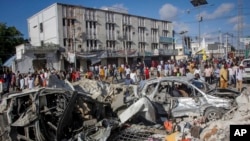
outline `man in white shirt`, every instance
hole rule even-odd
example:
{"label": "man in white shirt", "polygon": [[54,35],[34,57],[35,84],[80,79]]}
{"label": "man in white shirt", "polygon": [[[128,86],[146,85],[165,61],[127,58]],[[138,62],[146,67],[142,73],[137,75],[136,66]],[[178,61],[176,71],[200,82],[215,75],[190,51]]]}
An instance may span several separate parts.
{"label": "man in white shirt", "polygon": [[236,88],[240,93],[242,90],[242,88],[243,84],[242,86],[243,80],[243,76],[244,68],[243,64],[240,64],[239,68],[236,70]]}
{"label": "man in white shirt", "polygon": [[234,83],[234,74],[233,70],[232,65],[228,68],[229,76],[229,83],[228,81],[229,85],[235,84]]}

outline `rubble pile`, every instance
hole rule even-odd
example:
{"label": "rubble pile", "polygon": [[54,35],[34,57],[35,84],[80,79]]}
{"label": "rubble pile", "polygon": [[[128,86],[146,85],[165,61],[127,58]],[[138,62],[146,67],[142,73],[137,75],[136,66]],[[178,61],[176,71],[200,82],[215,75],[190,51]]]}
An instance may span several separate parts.
{"label": "rubble pile", "polygon": [[[136,85],[112,84],[106,82],[86,79],[71,83],[67,81],[61,81],[52,76],[48,87],[25,91],[15,94],[11,94],[5,97],[0,105],[0,140],[9,140],[7,139],[17,140],[23,138],[23,140],[33,140],[37,139],[42,141],[51,139],[56,140],[76,140],[117,141],[115,140],[124,141],[130,140],[147,141],[230,141],[230,125],[250,124],[250,88],[246,89],[235,99],[231,99],[230,102],[235,101],[235,107],[225,113],[220,120],[214,119],[213,121],[208,119],[204,113],[198,114],[192,111],[186,116],[171,116],[171,111],[161,111],[162,105],[159,101],[166,102],[170,97],[158,98],[166,93],[158,93],[151,98],[147,95],[143,95]],[[229,99],[220,99],[225,103]],[[30,132],[32,135],[28,136]],[[153,92],[147,93],[152,94]]]}
{"label": "rubble pile", "polygon": [[238,106],[233,108],[225,114],[223,118],[220,120],[209,123],[206,126],[206,128],[204,128],[200,135],[200,138],[205,141],[214,141],[218,140],[223,141],[229,141],[230,139],[230,134],[229,136],[230,130],[230,125],[236,125],[250,124],[250,90],[248,89],[247,89],[243,91],[241,95],[236,98],[237,105]]}
{"label": "rubble pile", "polygon": [[[164,121],[162,124],[162,129],[165,134],[165,140],[169,141],[182,140],[195,140],[213,141],[222,140],[220,141],[226,140],[225,141],[229,140],[229,134],[230,130],[229,126],[233,124],[246,124],[250,123],[250,89],[245,89],[240,96],[239,95],[236,99],[237,106],[233,108],[224,115],[222,119],[216,121],[206,122],[205,121],[204,117],[195,115],[187,118],[179,119],[173,121],[171,120],[172,124],[177,127],[172,127],[172,131],[168,132],[166,128],[164,128]],[[109,84],[109,83],[92,80],[88,80],[84,79],[73,84],[76,91],[82,91],[90,93],[92,98],[101,100],[100,99],[102,96],[101,101],[110,102],[114,111],[125,105],[124,97],[129,87],[119,84]],[[133,101],[134,105],[128,104],[122,112],[118,110],[118,115],[120,115],[120,120],[124,123],[134,116],[138,111],[135,107],[142,108],[136,102],[140,99],[133,87],[130,87],[130,95],[131,93],[135,94],[129,99],[137,99]],[[144,107],[150,105],[146,102],[144,102]],[[151,106],[151,112],[149,110],[148,114],[154,112]],[[151,114],[148,119],[153,118]]]}

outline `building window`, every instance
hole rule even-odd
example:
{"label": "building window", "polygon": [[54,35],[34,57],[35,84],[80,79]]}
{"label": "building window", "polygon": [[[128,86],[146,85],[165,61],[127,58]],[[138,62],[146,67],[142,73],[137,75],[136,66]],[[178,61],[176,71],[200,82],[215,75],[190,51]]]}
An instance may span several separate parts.
{"label": "building window", "polygon": [[153,43],[159,42],[158,41],[158,29],[156,29],[152,28],[151,31],[151,39]]}
{"label": "building window", "polygon": [[109,11],[110,12],[107,12],[105,16],[106,16],[106,22],[109,23],[114,23],[114,13]]}
{"label": "building window", "polygon": [[66,46],[67,42],[67,38],[64,38],[63,41],[63,45]]}
{"label": "building window", "polygon": [[88,51],[92,50],[96,50],[97,48],[97,40],[87,40],[86,42],[87,44],[87,48],[90,50]]}
{"label": "building window", "polygon": [[62,20],[63,24],[64,27],[66,24],[66,19],[64,17]]}
{"label": "building window", "polygon": [[158,49],[158,44],[156,43],[152,43],[151,46],[152,52],[154,49]]}
{"label": "building window", "polygon": [[145,51],[146,43],[144,42],[139,42],[139,50],[140,52],[144,52]]}
{"label": "building window", "polygon": [[123,24],[130,25],[131,25],[131,20],[129,15],[123,15]]}
{"label": "building window", "polygon": [[44,32],[43,31],[43,23],[40,23],[39,27],[40,25],[40,33]]}
{"label": "building window", "polygon": [[106,42],[107,49],[110,50],[115,50],[116,49],[115,42],[116,41],[112,41],[108,40]]}
{"label": "building window", "polygon": [[162,32],[162,36],[165,37],[169,36],[168,35],[168,31],[167,30],[163,30]]}
{"label": "building window", "polygon": [[146,42],[145,33],[145,28],[143,27],[138,27],[138,36],[139,42]]}
{"label": "building window", "polygon": [[41,40],[41,46],[44,46],[44,42],[45,41]]}
{"label": "building window", "polygon": [[85,19],[88,21],[96,21],[96,11],[91,9],[86,9],[85,14]]}
{"label": "building window", "polygon": [[139,27],[145,27],[145,22],[144,18],[140,18],[138,19],[139,23],[138,22]]}

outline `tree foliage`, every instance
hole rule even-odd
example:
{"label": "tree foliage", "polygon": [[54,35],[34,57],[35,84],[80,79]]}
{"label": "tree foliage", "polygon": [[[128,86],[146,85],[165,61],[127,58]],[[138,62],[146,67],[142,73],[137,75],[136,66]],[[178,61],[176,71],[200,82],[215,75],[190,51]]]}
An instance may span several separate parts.
{"label": "tree foliage", "polygon": [[12,26],[8,26],[4,23],[0,22],[0,57],[4,63],[8,58],[9,58],[14,55],[16,50],[15,49],[16,46],[24,43],[25,41],[21,32],[16,29],[16,27]]}

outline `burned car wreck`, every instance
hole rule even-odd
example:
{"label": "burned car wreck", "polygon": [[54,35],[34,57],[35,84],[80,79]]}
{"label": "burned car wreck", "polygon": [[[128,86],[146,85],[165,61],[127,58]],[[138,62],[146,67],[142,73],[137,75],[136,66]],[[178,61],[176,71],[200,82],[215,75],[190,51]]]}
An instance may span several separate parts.
{"label": "burned car wreck", "polygon": [[[59,89],[45,88],[41,88],[34,90],[30,90],[26,92],[10,94],[2,99],[1,107],[0,111],[1,123],[1,137],[3,141],[8,139],[15,140],[50,140],[61,139],[64,137],[60,137],[60,129],[61,119],[67,115],[65,112],[67,107],[71,103],[73,99],[75,94],[69,91]],[[80,95],[78,101],[81,101],[81,106],[79,103],[74,111],[81,111],[81,109],[86,110],[82,113],[82,122],[84,118],[86,120],[95,118],[98,120],[104,116],[103,114],[104,112],[108,113],[110,112],[105,111],[106,105],[100,104],[92,99],[87,97],[82,94],[76,94]],[[73,126],[75,129],[80,124],[74,123]],[[69,132],[68,134],[62,134],[65,136],[72,136]],[[86,109],[89,105],[91,109],[92,113],[91,114],[90,109]],[[75,122],[79,120],[74,119]]]}
{"label": "burned car wreck", "polygon": [[[90,97],[88,93],[67,90],[60,88],[36,88],[38,89],[24,91],[19,93],[8,94],[3,97],[0,107],[0,140],[18,140],[22,141],[27,140],[31,141],[32,140],[46,141],[53,140],[96,140],[146,140],[149,138],[164,138],[164,131],[156,128],[150,130],[150,126],[133,125],[133,118],[136,118],[137,113],[142,111],[141,107],[145,107],[144,110],[151,106],[145,106],[147,100],[143,98],[137,101],[138,105],[142,104],[137,111],[129,116],[125,115],[120,117],[113,110],[108,102],[101,102]],[[121,112],[121,114],[126,114],[132,108],[123,110],[125,113]],[[157,119],[154,116],[150,115],[148,119],[153,120]],[[138,107],[135,106],[131,108]]]}
{"label": "burned car wreck", "polygon": [[170,77],[156,78],[149,80],[147,80],[144,86],[140,92],[140,95],[148,97],[151,101],[154,101],[156,106],[159,106],[158,111],[159,114],[164,116],[167,112],[171,118],[190,116],[204,116],[207,121],[211,121],[220,119],[224,113],[232,108],[235,104],[234,98],[241,93],[232,90],[228,90],[210,88],[212,87],[206,83],[192,79],[184,76],[181,77]]}
{"label": "burned car wreck", "polygon": [[[17,93],[11,93],[4,96],[0,105],[0,140],[36,140],[40,141],[55,140],[64,140],[109,141],[141,140],[141,141],[153,139],[163,140],[167,134],[164,128],[163,123],[166,119],[194,115],[205,116],[209,121],[219,119],[223,113],[232,107],[232,100],[230,97],[222,98],[205,93],[213,91],[204,86],[199,88],[190,82],[183,79],[170,78],[154,79],[148,80],[140,92],[137,85],[110,84],[105,82],[85,79],[76,82],[72,84],[67,82],[58,82],[54,77],[50,84],[50,87],[27,90]],[[174,96],[172,92],[177,84],[180,86],[181,84],[186,85],[186,96]]]}

